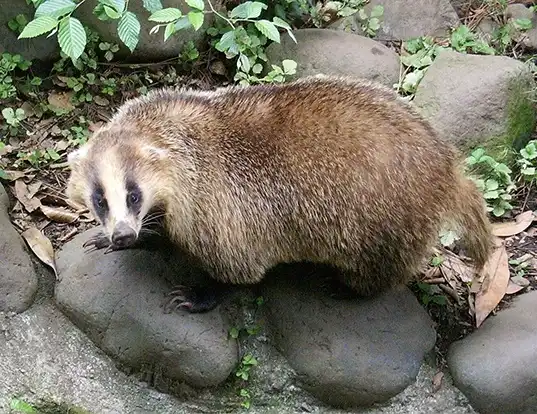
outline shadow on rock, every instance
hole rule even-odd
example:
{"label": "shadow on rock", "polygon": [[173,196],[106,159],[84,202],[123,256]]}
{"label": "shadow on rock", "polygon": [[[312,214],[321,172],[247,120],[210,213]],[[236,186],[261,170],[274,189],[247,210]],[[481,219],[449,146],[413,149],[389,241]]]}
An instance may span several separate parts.
{"label": "shadow on rock", "polygon": [[[281,268],[266,283],[264,294],[266,301],[267,320],[271,328],[271,335],[275,344],[301,378],[304,387],[322,401],[338,407],[366,406],[385,401],[399,393],[414,382],[426,354],[431,351],[435,343],[435,333],[433,323],[408,288],[400,287],[373,298],[366,299],[338,300],[330,298],[320,286],[320,273],[303,267],[287,266]],[[309,272],[308,278],[300,277]]]}
{"label": "shadow on rock", "polygon": [[182,311],[165,313],[163,307],[172,286],[167,280],[185,283],[197,276],[180,255],[165,247],[153,251],[137,250],[114,252],[105,255],[102,250],[84,254],[83,243],[99,230],[93,229],[76,237],[59,252],[57,262],[60,280],[55,289],[55,300],[64,313],[104,351],[121,362],[135,369],[139,369],[144,365],[156,367],[165,376],[198,387],[215,386],[224,381],[238,362],[238,353],[236,341],[228,339],[228,319],[217,309],[205,314],[192,314]]}

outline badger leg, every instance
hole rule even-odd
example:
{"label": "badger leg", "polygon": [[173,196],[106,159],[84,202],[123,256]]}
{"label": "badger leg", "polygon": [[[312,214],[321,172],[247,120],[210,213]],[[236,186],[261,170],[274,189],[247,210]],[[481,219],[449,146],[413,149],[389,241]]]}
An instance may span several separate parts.
{"label": "badger leg", "polygon": [[208,284],[203,286],[192,286],[176,285],[168,294],[171,298],[165,305],[165,312],[169,313],[174,310],[183,309],[191,313],[203,313],[214,309],[221,303],[223,296],[232,288],[229,286],[214,280]]}

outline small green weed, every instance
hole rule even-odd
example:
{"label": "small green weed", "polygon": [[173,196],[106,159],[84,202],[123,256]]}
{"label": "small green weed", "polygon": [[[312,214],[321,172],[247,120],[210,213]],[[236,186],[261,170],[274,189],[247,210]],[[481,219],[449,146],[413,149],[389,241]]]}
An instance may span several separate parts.
{"label": "small green weed", "polygon": [[534,182],[537,177],[537,141],[532,140],[527,143],[525,147],[520,150],[520,157],[517,161],[520,168],[521,175],[525,181]]}
{"label": "small green weed", "polygon": [[4,100],[12,98],[16,96],[16,88],[14,83],[15,70],[27,71],[31,65],[30,61],[25,60],[22,56],[17,54],[13,55],[9,53],[2,53],[0,61],[0,99]]}
{"label": "small green weed", "polygon": [[442,292],[438,286],[425,283],[421,282],[417,282],[416,285],[420,292],[420,298],[423,304],[426,305],[432,303],[443,306],[447,305],[447,299],[445,295],[440,292]]}
{"label": "small green weed", "polygon": [[466,160],[466,165],[479,174],[480,178],[473,178],[479,188],[482,192],[487,204],[487,210],[497,217],[503,216],[506,212],[510,211],[514,207],[509,203],[512,199],[512,191],[516,188],[511,177],[512,171],[507,165],[499,162],[487,154],[483,148],[476,148]]}

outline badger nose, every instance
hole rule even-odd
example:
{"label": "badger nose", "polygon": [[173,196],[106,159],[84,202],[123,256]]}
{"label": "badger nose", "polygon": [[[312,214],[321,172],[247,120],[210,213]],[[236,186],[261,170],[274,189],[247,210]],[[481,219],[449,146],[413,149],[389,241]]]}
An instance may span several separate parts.
{"label": "badger nose", "polygon": [[136,240],[137,236],[135,230],[123,222],[119,222],[116,226],[113,232],[112,237],[112,245],[123,248],[132,246]]}

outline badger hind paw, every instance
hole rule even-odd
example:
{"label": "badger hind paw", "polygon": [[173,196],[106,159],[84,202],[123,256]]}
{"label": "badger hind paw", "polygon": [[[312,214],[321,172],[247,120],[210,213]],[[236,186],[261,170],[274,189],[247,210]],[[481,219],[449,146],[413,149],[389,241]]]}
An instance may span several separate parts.
{"label": "badger hind paw", "polygon": [[176,285],[167,295],[172,297],[165,303],[165,312],[169,313],[174,310],[183,309],[190,313],[200,313],[207,312],[214,309],[219,303],[219,296],[216,290],[210,287],[189,287],[181,285]]}

